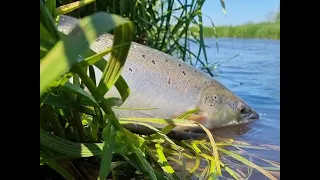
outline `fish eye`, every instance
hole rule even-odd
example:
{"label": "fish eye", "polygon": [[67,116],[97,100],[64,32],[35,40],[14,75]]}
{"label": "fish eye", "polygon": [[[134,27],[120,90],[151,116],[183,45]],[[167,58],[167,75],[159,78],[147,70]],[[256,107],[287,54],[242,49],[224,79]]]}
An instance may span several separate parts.
{"label": "fish eye", "polygon": [[240,108],[240,113],[244,114],[246,111],[246,107],[243,105],[241,105]]}

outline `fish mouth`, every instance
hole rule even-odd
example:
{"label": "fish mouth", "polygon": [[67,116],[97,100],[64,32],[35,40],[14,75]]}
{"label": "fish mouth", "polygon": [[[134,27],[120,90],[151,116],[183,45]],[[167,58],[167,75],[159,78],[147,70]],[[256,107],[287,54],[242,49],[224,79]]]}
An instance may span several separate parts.
{"label": "fish mouth", "polygon": [[260,117],[259,116],[255,111],[252,111],[244,115],[239,119],[235,119],[232,121],[225,124],[223,124],[223,123],[215,127],[216,128],[221,128],[233,126],[240,126],[247,125],[255,121],[259,120]]}
{"label": "fish mouth", "polygon": [[249,123],[254,121],[259,120],[260,117],[259,117],[258,113],[257,113],[254,111],[252,112],[244,118],[241,122],[242,123]]}

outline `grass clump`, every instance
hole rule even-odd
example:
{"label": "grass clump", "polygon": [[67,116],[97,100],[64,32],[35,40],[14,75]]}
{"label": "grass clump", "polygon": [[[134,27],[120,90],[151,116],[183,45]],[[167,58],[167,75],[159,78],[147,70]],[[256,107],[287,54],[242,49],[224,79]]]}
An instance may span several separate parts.
{"label": "grass clump", "polygon": [[[221,37],[242,38],[248,38],[269,39],[280,39],[280,11],[279,9],[273,20],[264,22],[256,23],[249,23],[241,25],[233,26],[218,26],[214,28],[215,27],[203,27],[203,34],[201,34],[205,37]],[[190,28],[191,32],[198,33],[197,27],[192,27]]]}
{"label": "grass clump", "polygon": [[[239,26],[220,26],[216,27],[216,31],[219,37],[223,37],[242,38],[247,38],[268,39],[280,39],[280,22],[274,22],[276,23],[268,22],[265,22],[261,23],[252,23]],[[206,27],[204,29],[204,36],[208,37],[212,37],[214,33],[213,34],[212,28]]]}
{"label": "grass clump", "polygon": [[[216,35],[220,37],[242,38],[247,38],[268,39],[280,39],[280,22],[263,22],[261,23],[252,23],[236,26],[218,26],[214,29],[211,27],[204,27],[203,32],[204,37],[215,37]],[[194,32],[197,32],[196,28],[194,28],[190,29]]]}
{"label": "grass clump", "polygon": [[[242,157],[239,153],[224,149],[227,146],[239,148],[235,143],[231,143],[227,140],[222,140],[219,144],[209,131],[201,125],[184,119],[197,110],[188,112],[173,120],[174,123],[187,126],[200,125],[208,135],[209,139],[201,141],[197,140],[181,141],[170,139],[167,135],[175,125],[161,119],[120,119],[116,117],[112,109],[112,100],[104,98],[104,94],[114,85],[121,95],[123,102],[128,96],[130,89],[121,75],[122,68],[125,63],[130,44],[135,38],[136,31],[131,21],[119,15],[103,12],[95,12],[92,3],[101,4],[96,8],[115,7],[124,7],[123,1],[112,1],[114,6],[104,5],[110,1],[81,1],[61,7],[55,0],[48,0],[44,3],[40,0],[40,166],[48,166],[53,169],[66,179],[105,179],[109,178],[116,179],[132,177],[143,179],[186,179],[192,176],[207,179],[214,179],[226,172],[236,179],[240,179],[244,176],[222,159],[221,153],[227,154],[229,158],[237,160],[251,169],[256,169],[271,179],[274,179],[267,168],[260,167]],[[83,17],[73,31],[67,36],[62,35],[56,28],[56,16],[66,13],[74,13],[81,16],[81,11],[73,11],[81,7],[89,9],[92,13]],[[114,36],[113,46],[102,53],[96,54],[90,50],[90,44],[102,34],[112,32]],[[127,123],[131,123],[144,125],[154,130],[153,134],[146,136],[132,133],[122,126]],[[95,75],[92,69],[96,65],[103,73],[102,79],[99,84],[95,84]],[[165,129],[159,130],[147,124],[147,122],[160,123],[167,123]],[[101,58],[109,53],[110,57],[107,63],[98,63],[107,61]],[[167,48],[167,44],[159,44]],[[174,163],[180,165],[175,168]],[[83,89],[88,88],[89,93]],[[138,3],[145,3],[143,0]],[[68,80],[73,79],[72,83]]]}

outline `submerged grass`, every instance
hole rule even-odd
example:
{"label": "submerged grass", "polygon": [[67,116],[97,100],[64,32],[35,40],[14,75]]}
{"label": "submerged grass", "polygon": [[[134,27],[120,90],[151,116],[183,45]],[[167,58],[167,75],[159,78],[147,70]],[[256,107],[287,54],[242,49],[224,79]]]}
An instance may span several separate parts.
{"label": "submerged grass", "polygon": [[[243,164],[259,171],[271,179],[274,179],[268,172],[269,167],[260,167],[233,152],[226,150],[225,147],[237,147],[235,143],[227,141],[216,142],[211,133],[200,124],[184,119],[197,110],[184,113],[170,123],[163,119],[141,119],[134,118],[118,119],[112,109],[113,103],[112,99],[105,99],[104,95],[113,85],[118,89],[123,101],[131,91],[121,76],[121,71],[125,61],[131,41],[140,39],[137,35],[143,36],[146,44],[168,53],[176,51],[182,52],[184,58],[187,59],[184,49],[179,47],[189,48],[180,45],[175,41],[170,41],[168,37],[179,39],[184,33],[179,33],[181,28],[186,32],[194,18],[202,15],[199,11],[204,1],[192,1],[190,7],[178,1],[153,1],[149,3],[142,1],[111,1],[103,0],[64,1],[46,0],[44,4],[40,1],[40,159],[40,166],[46,165],[55,170],[66,179],[105,179],[109,178],[118,179],[124,176],[120,173],[124,171],[132,177],[143,179],[183,179],[192,176],[202,179],[215,179],[221,175],[229,174],[236,179],[241,179],[245,176],[221,158],[221,152],[225,153],[234,157]],[[189,126],[201,126],[207,134],[209,141],[205,140],[201,141],[197,140],[181,141],[170,139],[167,135],[176,125]],[[66,13],[79,17],[83,17],[73,31],[67,36],[62,35],[56,28],[56,16]],[[115,38],[113,46],[102,53],[96,54],[90,51],[90,45],[100,34],[113,32]],[[131,123],[143,125],[156,132],[151,135],[146,136],[132,133],[122,126],[127,123]],[[85,164],[91,161],[85,158],[91,158],[99,162],[99,168],[95,171],[85,171]],[[95,84],[95,75],[92,69],[93,65],[97,67],[104,73],[99,84]],[[178,17],[172,14],[177,3],[183,13]],[[161,130],[152,127],[148,122],[163,124],[167,126]],[[177,24],[174,29],[170,28],[171,18],[176,19]],[[199,52],[203,52],[204,45],[203,40],[199,40]],[[109,52],[110,56],[108,62],[100,59]],[[96,12],[96,10],[107,11],[111,13]],[[134,28],[132,27],[138,22],[142,23]],[[273,166],[273,170],[279,170],[278,166]],[[90,92],[84,91],[85,86]],[[182,166],[175,167],[175,163]],[[247,147],[255,148],[247,144]],[[72,77],[73,82],[69,82]],[[76,160],[81,160],[79,164]]]}

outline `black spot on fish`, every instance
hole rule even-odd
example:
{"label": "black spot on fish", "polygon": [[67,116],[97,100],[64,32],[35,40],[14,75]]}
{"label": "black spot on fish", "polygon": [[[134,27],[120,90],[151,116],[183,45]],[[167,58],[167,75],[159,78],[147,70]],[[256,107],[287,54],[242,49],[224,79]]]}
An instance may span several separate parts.
{"label": "black spot on fish", "polygon": [[130,67],[129,70],[130,71],[132,72],[132,69]]}
{"label": "black spot on fish", "polygon": [[181,67],[181,64],[178,65]]}
{"label": "black spot on fish", "polygon": [[204,84],[208,83],[206,82],[205,80]]}
{"label": "black spot on fish", "polygon": [[142,55],[143,58],[145,58],[145,55]]}
{"label": "black spot on fish", "polygon": [[206,97],[206,101],[208,98],[209,97]]}
{"label": "black spot on fish", "polygon": [[152,63],[155,64],[155,61],[153,60],[152,59]]}
{"label": "black spot on fish", "polygon": [[168,83],[171,84],[170,79],[169,77]]}
{"label": "black spot on fish", "polygon": [[210,104],[211,107],[214,105]]}
{"label": "black spot on fish", "polygon": [[186,75],[185,71],[183,71],[183,74]]}
{"label": "black spot on fish", "polygon": [[214,96],[214,99],[218,98],[216,97],[218,96]]}
{"label": "black spot on fish", "polygon": [[194,71],[197,73],[197,70]]}
{"label": "black spot on fish", "polygon": [[166,61],[167,62],[168,62],[167,58]]}

